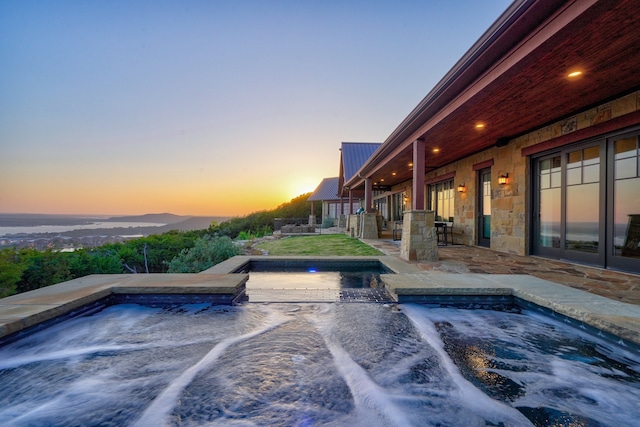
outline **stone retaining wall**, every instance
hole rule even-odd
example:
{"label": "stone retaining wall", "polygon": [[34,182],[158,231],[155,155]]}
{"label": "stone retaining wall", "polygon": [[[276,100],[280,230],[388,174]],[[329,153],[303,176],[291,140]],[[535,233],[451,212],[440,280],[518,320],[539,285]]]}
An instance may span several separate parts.
{"label": "stone retaining wall", "polygon": [[315,233],[315,226],[305,225],[283,225],[281,228],[281,233],[284,234],[290,234],[311,233]]}

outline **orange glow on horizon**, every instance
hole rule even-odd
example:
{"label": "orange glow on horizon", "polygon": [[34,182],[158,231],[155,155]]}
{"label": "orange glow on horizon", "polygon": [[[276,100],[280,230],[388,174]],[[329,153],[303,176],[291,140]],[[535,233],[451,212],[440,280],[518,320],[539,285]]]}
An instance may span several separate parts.
{"label": "orange glow on horizon", "polygon": [[2,206],[1,213],[34,213],[45,214],[109,216],[128,215],[140,215],[150,213],[170,213],[178,215],[207,216],[242,216],[255,212],[273,209],[303,194],[312,193],[323,178],[285,176],[261,182],[251,177],[244,182],[233,185],[212,184],[215,180],[191,180],[185,181],[168,176],[151,178],[148,184],[132,184],[124,179],[104,179],[66,180],[60,181],[40,179],[24,182],[21,191],[9,189],[4,196],[12,199],[12,206]]}

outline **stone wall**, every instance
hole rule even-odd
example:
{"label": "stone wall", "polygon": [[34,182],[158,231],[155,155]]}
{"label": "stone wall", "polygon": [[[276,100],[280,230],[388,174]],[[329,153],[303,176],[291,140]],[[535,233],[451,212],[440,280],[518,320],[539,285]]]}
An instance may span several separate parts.
{"label": "stone wall", "polygon": [[347,234],[351,237],[359,237],[360,226],[359,215],[353,214],[352,214],[347,217]]}
{"label": "stone wall", "polygon": [[281,228],[281,233],[284,234],[290,234],[311,233],[315,233],[315,226],[307,225],[283,225]]}
{"label": "stone wall", "polygon": [[380,230],[378,224],[377,215],[374,213],[363,213],[360,215],[361,219],[361,224],[360,237],[364,239],[375,239],[379,238],[380,234]]}

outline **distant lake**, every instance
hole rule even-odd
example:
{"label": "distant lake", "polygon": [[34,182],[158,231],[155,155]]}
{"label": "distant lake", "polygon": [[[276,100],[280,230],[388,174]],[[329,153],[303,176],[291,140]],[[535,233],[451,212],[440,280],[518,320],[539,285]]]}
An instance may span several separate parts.
{"label": "distant lake", "polygon": [[4,226],[0,226],[0,237],[11,237],[8,235],[23,234],[27,234],[28,235],[40,233],[58,233],[76,230],[95,229],[131,228],[134,227],[158,227],[166,225],[162,223],[140,222],[133,222],[97,221],[87,224],[65,225],[50,225],[28,226],[14,226],[8,227]]}

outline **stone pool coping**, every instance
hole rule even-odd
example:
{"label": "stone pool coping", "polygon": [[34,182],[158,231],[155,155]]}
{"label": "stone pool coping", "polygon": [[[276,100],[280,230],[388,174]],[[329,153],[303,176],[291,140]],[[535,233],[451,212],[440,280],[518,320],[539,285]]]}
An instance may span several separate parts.
{"label": "stone pool coping", "polygon": [[408,301],[415,297],[444,295],[459,296],[511,296],[566,316],[640,346],[640,306],[624,303],[527,275],[503,274],[446,273],[426,272],[413,265],[393,256],[341,257],[288,257],[266,256],[237,256],[198,274],[141,274],[93,275],[0,299],[0,338],[67,314],[115,294],[199,294],[231,296],[234,300],[244,295],[245,284],[250,275],[242,273],[229,274],[253,260],[262,261],[292,259],[300,260],[313,259],[344,261],[377,260],[397,274],[382,274],[381,278],[392,297],[400,303]]}
{"label": "stone pool coping", "polygon": [[421,271],[417,266],[405,262],[397,257],[389,256],[311,256],[252,256],[236,256],[228,259],[200,273],[201,274],[227,274],[241,270],[253,261],[258,262],[275,262],[288,260],[299,261],[312,260],[316,261],[341,263],[350,262],[374,261],[382,264],[390,270],[397,274],[404,273],[416,273]]}
{"label": "stone pool coping", "polygon": [[222,297],[240,298],[244,293],[245,284],[248,279],[248,274],[209,275],[197,274],[106,274],[104,275],[92,275],[0,299],[0,338],[29,328],[67,314],[115,294],[197,294],[218,295]]}
{"label": "stone pool coping", "polygon": [[502,274],[445,273],[423,272],[396,275],[390,274],[380,276],[392,297],[399,303],[418,300],[422,296],[511,296],[555,312],[640,346],[640,306],[616,301],[611,299],[528,275]]}

